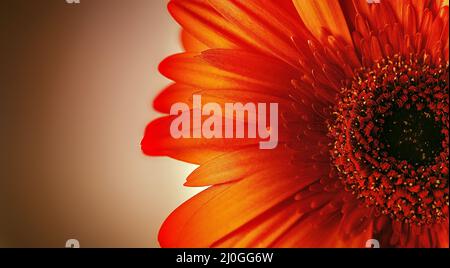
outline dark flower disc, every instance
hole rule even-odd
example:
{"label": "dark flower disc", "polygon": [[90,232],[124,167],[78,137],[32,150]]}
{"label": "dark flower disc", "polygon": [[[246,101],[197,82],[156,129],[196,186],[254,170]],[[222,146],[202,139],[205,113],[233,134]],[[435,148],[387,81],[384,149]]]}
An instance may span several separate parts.
{"label": "dark flower disc", "polygon": [[448,212],[449,144],[449,105],[448,82],[449,68],[448,64],[435,66],[430,62],[428,57],[411,55],[408,59],[397,56],[381,61],[373,67],[361,69],[352,82],[343,88],[334,111],[334,121],[329,122],[329,135],[334,140],[331,151],[333,162],[345,187],[369,206],[375,206],[376,213],[389,215],[396,220],[420,225],[440,222]]}

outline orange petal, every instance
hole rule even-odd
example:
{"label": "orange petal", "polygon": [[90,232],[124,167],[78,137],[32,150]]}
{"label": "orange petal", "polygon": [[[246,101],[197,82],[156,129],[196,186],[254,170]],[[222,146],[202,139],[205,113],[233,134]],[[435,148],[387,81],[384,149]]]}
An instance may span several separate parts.
{"label": "orange petal", "polygon": [[325,219],[330,221],[327,225],[323,225],[319,228],[314,225],[320,220],[324,220],[324,217],[318,217],[314,214],[310,216],[305,216],[295,223],[293,227],[286,232],[272,245],[273,247],[290,248],[307,248],[311,247],[315,248],[326,247],[333,247],[340,242],[338,236],[338,228],[339,218],[336,216]]}
{"label": "orange petal", "polygon": [[[194,87],[201,89],[213,89],[217,90],[224,89],[228,89],[255,91],[275,96],[286,97],[287,86],[290,80],[284,81],[291,72],[287,69],[286,73],[282,73],[283,68],[275,65],[276,61],[271,61],[266,58],[260,58],[255,61],[256,57],[232,57],[233,52],[242,55],[242,53],[232,50],[228,52],[216,53],[212,51],[206,51],[200,55],[193,53],[184,53],[171,56],[167,58],[161,63],[159,68],[161,73],[172,80]],[[230,63],[226,65],[221,65],[212,57],[214,56],[226,60]],[[263,73],[269,64],[273,64],[274,72]],[[224,70],[220,68],[226,68],[229,70]],[[229,55],[229,59],[224,58]],[[210,63],[214,63],[215,67]],[[283,75],[279,77],[275,75]]]}
{"label": "orange petal", "polygon": [[[192,104],[192,95],[199,91],[199,89],[179,83],[175,83],[170,85],[166,88],[155,98],[153,102],[153,106],[155,110],[160,112],[169,114],[172,105],[177,102],[183,102],[187,104]],[[192,108],[192,105],[189,106]]]}
{"label": "orange petal", "polygon": [[184,138],[176,139],[171,136],[170,131],[170,126],[175,116],[166,116],[152,121],[147,127],[141,144],[141,148],[145,154],[152,156],[169,156],[179,160],[185,161],[191,163],[199,164],[205,162],[222,154],[225,152],[232,151],[244,146],[258,145],[258,140],[246,138],[240,139],[232,139],[216,138],[212,139],[200,138]]}
{"label": "orange petal", "polygon": [[339,37],[349,44],[353,44],[345,16],[341,8],[339,1],[333,0],[310,1],[298,0],[294,0],[295,6],[302,20],[309,29],[318,39],[322,39],[322,29],[325,28],[336,37]]}
{"label": "orange petal", "polygon": [[239,46],[246,37],[241,31],[228,22],[208,5],[205,0],[177,0],[169,2],[168,9],[176,21],[188,32],[194,37],[209,48],[219,47],[226,48],[235,48]]}
{"label": "orange petal", "polygon": [[261,81],[266,81],[272,84],[289,88],[291,86],[290,81],[299,75],[296,69],[291,68],[290,66],[279,60],[273,57],[265,56],[260,55],[240,50],[220,49],[213,49],[202,52],[201,58],[212,65],[220,69],[234,73]]}
{"label": "orange petal", "polygon": [[[292,196],[295,192],[309,184],[311,180],[317,179],[314,176],[302,178],[295,178],[295,170],[285,168],[274,170],[268,170],[253,174],[246,178],[234,183],[224,191],[211,199],[195,212],[192,212],[192,216],[184,225],[178,240],[173,246],[182,247],[209,247],[214,243],[268,210],[283,201]],[[174,221],[170,218],[179,213],[186,213],[186,207],[179,207],[168,220]]]}
{"label": "orange petal", "polygon": [[325,216],[320,215],[320,210],[304,215],[301,220],[297,221],[295,225],[288,231],[283,234],[273,245],[275,247],[280,247],[287,248],[291,247],[336,248],[361,248],[365,247],[365,242],[372,237],[372,228],[370,223],[366,230],[361,230],[351,237],[346,237],[341,230],[340,223],[344,224],[342,214],[337,209]]}
{"label": "orange petal", "polygon": [[183,230],[185,225],[194,214],[206,203],[222,192],[230,187],[232,185],[229,184],[225,185],[219,185],[213,186],[207,189],[196,195],[184,203],[173,212],[170,215],[164,222],[159,232],[158,239],[161,247],[176,247],[178,238],[183,235]]}
{"label": "orange petal", "polygon": [[290,159],[290,155],[287,149],[282,148],[277,150],[265,151],[254,148],[246,148],[241,150],[230,152],[213,159],[203,164],[190,174],[187,179],[186,186],[205,186],[224,183],[241,179],[264,169],[277,168],[282,165],[288,163]]}
{"label": "orange petal", "polygon": [[226,247],[243,248],[265,248],[269,247],[285,232],[296,223],[296,222],[302,215],[296,212],[297,206],[294,200],[288,200],[266,212],[262,215],[256,218],[249,223],[214,244],[213,247],[217,247],[222,248]]}
{"label": "orange petal", "polygon": [[[237,27],[246,33],[259,47],[259,49],[270,55],[275,56],[285,61],[293,66],[297,65],[298,54],[291,42],[290,38],[295,32],[295,28],[288,27],[289,23],[283,21],[283,17],[275,17],[271,11],[271,9],[252,0],[248,0],[244,1],[236,0],[225,1],[221,0],[209,0],[209,2],[220,14]],[[276,5],[271,5],[272,9],[277,10]]]}
{"label": "orange petal", "polygon": [[208,49],[208,46],[207,46],[192,35],[185,30],[182,30],[181,33],[181,41],[184,49],[188,52],[200,52]]}

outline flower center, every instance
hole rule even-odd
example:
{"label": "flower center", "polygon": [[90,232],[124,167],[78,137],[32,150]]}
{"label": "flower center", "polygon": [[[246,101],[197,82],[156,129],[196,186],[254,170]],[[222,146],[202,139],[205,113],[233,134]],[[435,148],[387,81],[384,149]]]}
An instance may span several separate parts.
{"label": "flower center", "polygon": [[413,107],[409,109],[396,109],[390,116],[386,118],[380,137],[381,142],[386,145],[386,150],[389,155],[401,160],[405,160],[415,166],[426,165],[432,163],[436,157],[442,150],[442,140],[446,137],[441,132],[443,127],[441,122],[436,122],[432,117],[432,111],[419,111]]}
{"label": "flower center", "polygon": [[335,118],[329,125],[329,135],[334,141],[330,152],[333,162],[345,187],[369,206],[374,206],[376,215],[386,214],[399,221],[418,224],[430,224],[441,221],[448,216],[449,138],[449,123],[448,64],[435,66],[429,63],[427,57],[411,56],[407,58],[397,56],[381,61],[371,69],[362,68],[352,82],[343,88],[334,111]]}

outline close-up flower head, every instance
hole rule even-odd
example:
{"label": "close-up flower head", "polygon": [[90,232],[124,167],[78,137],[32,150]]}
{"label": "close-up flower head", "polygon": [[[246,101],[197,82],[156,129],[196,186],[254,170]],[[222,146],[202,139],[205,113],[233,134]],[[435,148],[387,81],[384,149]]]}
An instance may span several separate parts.
{"label": "close-up flower head", "polygon": [[175,21],[182,27],[181,42],[185,52],[169,56],[160,63],[159,72],[172,81],[153,101],[153,108],[164,115],[149,122],[141,143],[142,152],[149,156],[165,156],[196,165],[196,169],[186,178],[185,186],[205,189],[180,205],[166,218],[159,231],[159,246],[191,248],[204,247],[364,248],[367,241],[378,241],[381,247],[449,248],[449,1],[434,0],[173,0],[168,3],[168,10]]}

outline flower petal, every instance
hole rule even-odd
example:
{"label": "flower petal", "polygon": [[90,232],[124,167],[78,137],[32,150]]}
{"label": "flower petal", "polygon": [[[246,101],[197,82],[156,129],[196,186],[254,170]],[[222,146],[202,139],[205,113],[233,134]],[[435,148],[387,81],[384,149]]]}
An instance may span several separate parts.
{"label": "flower petal", "polygon": [[212,247],[225,248],[223,247],[246,248],[265,248],[269,247],[285,232],[292,226],[294,225],[301,216],[301,214],[297,213],[297,205],[292,199],[286,201],[275,207],[258,217],[254,219],[249,223],[239,229],[213,244]]}
{"label": "flower petal", "polygon": [[247,39],[242,31],[232,25],[228,22],[206,3],[206,0],[176,0],[169,2],[168,7],[169,11],[175,19],[182,27],[194,37],[209,48],[219,47],[224,48],[236,48],[240,45],[246,47]]}
{"label": "flower petal", "polygon": [[[179,102],[183,102],[187,104],[191,104],[192,100],[192,95],[199,91],[199,89],[179,83],[175,83],[170,85],[157,95],[153,102],[153,106],[155,110],[164,113],[169,114],[171,108],[173,104]],[[192,108],[192,105],[189,106]]]}
{"label": "flower petal", "polygon": [[227,184],[225,185],[219,185],[213,186],[201,192],[190,199],[184,203],[173,212],[170,215],[164,222],[159,232],[158,239],[161,247],[177,247],[177,241],[180,236],[184,235],[183,230],[185,225],[194,214],[206,203],[227,189],[232,185]]}
{"label": "flower petal", "polygon": [[142,151],[146,154],[152,156],[168,156],[173,158],[191,163],[198,164],[205,162],[226,152],[236,150],[244,146],[258,146],[258,139],[243,138],[235,139],[216,138],[212,139],[202,138],[184,138],[176,139],[171,136],[170,131],[170,125],[177,116],[166,116],[152,121],[147,127],[141,145]]}
{"label": "flower petal", "polygon": [[[247,53],[245,57],[239,59],[239,64],[236,66],[238,58],[231,56],[235,53],[242,56],[244,52],[232,50],[226,52],[223,50],[213,51],[206,51],[201,54],[189,53],[176,54],[167,58],[161,63],[159,68],[161,73],[172,80],[194,87],[201,89],[213,89],[217,90],[224,89],[229,89],[253,91],[262,92],[273,96],[286,97],[286,93],[290,86],[290,79],[286,81],[293,74],[289,68],[285,68],[274,60],[271,60],[267,57],[259,57],[253,54]],[[269,64],[273,64],[273,72],[265,73]],[[222,63],[217,61],[222,59]],[[226,56],[230,56],[228,60]]]}
{"label": "flower petal", "polygon": [[[212,198],[200,208],[194,212],[184,226],[181,232],[183,233],[173,246],[180,247],[206,247],[210,246],[214,243],[268,210],[292,196],[295,192],[309,184],[311,180],[316,180],[315,176],[305,177],[301,179],[295,176],[295,170],[285,168],[282,170],[278,169],[272,170],[268,170],[253,174],[246,178],[234,183],[224,191]],[[168,221],[173,221],[170,217],[175,217],[179,213],[186,214],[186,208],[180,207],[169,217]]]}
{"label": "flower petal", "polygon": [[[298,54],[290,40],[291,36],[295,35],[295,28],[287,26],[292,25],[282,19],[284,17],[275,17],[270,9],[253,0],[232,0],[228,1],[218,0],[209,0],[209,2],[220,14],[237,27],[246,33],[253,41],[259,45],[261,50],[269,55],[275,56],[285,61],[293,66],[297,66]],[[280,9],[275,5],[270,6],[275,10]]]}
{"label": "flower petal", "polygon": [[280,166],[289,162],[290,158],[290,154],[288,150],[283,148],[269,151],[265,151],[253,148],[244,148],[244,149],[227,153],[211,160],[201,165],[188,176],[185,186],[205,186],[224,183],[241,179],[259,171],[267,169],[279,168]]}
{"label": "flower petal", "polygon": [[341,8],[339,1],[333,0],[310,1],[298,0],[293,0],[295,6],[301,18],[310,31],[319,39],[321,39],[323,34],[322,29],[327,29],[330,33],[336,37],[342,38],[347,44],[353,44],[352,40],[346,20]]}
{"label": "flower petal", "polygon": [[190,33],[183,29],[181,32],[181,41],[184,49],[188,52],[200,52],[209,49],[209,47],[207,46],[192,35]]}

